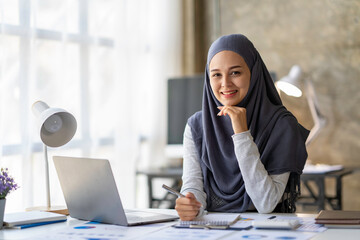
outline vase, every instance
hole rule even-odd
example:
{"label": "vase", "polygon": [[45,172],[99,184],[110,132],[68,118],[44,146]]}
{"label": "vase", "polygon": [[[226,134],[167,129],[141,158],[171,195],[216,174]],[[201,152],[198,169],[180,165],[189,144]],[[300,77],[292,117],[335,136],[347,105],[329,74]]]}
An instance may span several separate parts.
{"label": "vase", "polygon": [[2,229],[3,225],[3,221],[4,217],[5,207],[6,199],[0,199],[0,229]]}

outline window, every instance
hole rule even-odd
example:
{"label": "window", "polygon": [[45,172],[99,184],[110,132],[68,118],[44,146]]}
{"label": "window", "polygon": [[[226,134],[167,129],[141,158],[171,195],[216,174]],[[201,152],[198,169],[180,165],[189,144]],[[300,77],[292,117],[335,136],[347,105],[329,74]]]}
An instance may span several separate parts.
{"label": "window", "polygon": [[[166,94],[166,78],[179,74],[180,64],[180,10],[181,1],[149,0],[124,1],[108,0],[0,0],[0,100],[0,142],[1,146],[0,159],[0,166],[9,168],[11,174],[21,187],[9,195],[6,208],[6,212],[22,210],[27,207],[45,206],[45,182],[43,149],[34,117],[31,111],[31,105],[38,100],[42,100],[52,107],[64,108],[76,117],[78,124],[78,129],[73,139],[63,147],[49,150],[51,198],[52,205],[65,205],[52,161],[52,155],[64,155],[105,158],[110,159],[120,192],[132,192],[124,202],[130,207],[135,203],[135,165],[139,135],[145,134],[154,146],[161,147],[165,142],[166,134],[159,128],[166,120],[165,98]],[[162,152],[158,148],[152,156],[157,159],[156,151]],[[143,125],[145,114],[148,121]]]}

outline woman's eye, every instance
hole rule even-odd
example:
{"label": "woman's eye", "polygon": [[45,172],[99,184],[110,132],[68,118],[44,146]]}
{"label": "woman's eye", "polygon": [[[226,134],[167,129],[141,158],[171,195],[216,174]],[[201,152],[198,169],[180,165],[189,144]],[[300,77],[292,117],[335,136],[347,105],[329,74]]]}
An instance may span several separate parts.
{"label": "woman's eye", "polygon": [[238,71],[233,71],[235,72],[231,72],[231,75],[237,75],[242,74]]}
{"label": "woman's eye", "polygon": [[222,76],[218,73],[215,73],[211,76],[213,77],[217,77]]}

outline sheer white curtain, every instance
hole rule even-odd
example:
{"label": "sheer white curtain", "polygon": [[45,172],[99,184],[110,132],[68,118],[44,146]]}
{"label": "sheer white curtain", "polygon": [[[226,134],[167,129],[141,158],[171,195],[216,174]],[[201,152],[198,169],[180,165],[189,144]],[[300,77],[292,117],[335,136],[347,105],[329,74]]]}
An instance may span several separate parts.
{"label": "sheer white curtain", "polygon": [[[141,163],[147,166],[163,164],[166,133],[166,79],[181,73],[181,0],[19,0],[0,0],[0,162],[0,167],[8,167],[11,174],[21,187],[7,197],[6,212],[22,210],[27,207],[42,206],[46,205],[45,190],[44,163],[42,147],[34,117],[31,112],[31,104],[37,100],[43,100],[51,106],[63,108],[72,113],[78,121],[78,130],[73,139],[63,147],[49,149],[49,160],[54,155],[63,155],[105,158],[110,159],[120,194],[127,197],[122,199],[126,207],[135,207],[135,166],[138,154],[138,144],[140,136],[146,136],[150,147]],[[51,197],[52,205],[65,205],[64,200],[51,159],[50,164]]]}

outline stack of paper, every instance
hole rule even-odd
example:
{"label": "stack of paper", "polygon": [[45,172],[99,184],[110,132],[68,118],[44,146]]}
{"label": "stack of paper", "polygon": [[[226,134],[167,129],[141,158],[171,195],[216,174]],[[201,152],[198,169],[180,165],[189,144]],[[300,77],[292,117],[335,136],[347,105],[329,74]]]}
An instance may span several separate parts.
{"label": "stack of paper", "polygon": [[5,214],[4,219],[4,226],[9,227],[15,227],[24,228],[42,225],[53,223],[66,221],[67,220],[67,216],[66,215],[49,212],[37,211],[30,211],[28,212],[23,212],[11,213]]}
{"label": "stack of paper", "polygon": [[343,169],[343,166],[341,165],[336,165],[318,164],[315,165],[307,163],[304,168],[303,171],[303,173],[308,174],[326,173],[329,172],[338,171]]}

